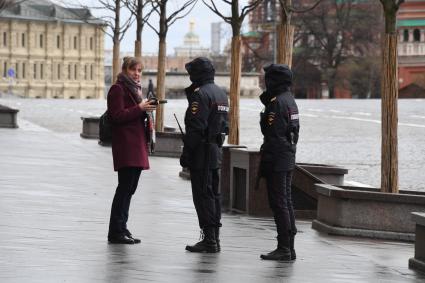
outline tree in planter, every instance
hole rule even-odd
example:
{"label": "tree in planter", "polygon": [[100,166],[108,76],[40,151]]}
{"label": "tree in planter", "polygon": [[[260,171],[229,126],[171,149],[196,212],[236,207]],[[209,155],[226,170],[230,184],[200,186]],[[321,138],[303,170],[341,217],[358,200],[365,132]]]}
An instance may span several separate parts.
{"label": "tree in planter", "polygon": [[247,5],[239,9],[239,0],[221,0],[230,6],[231,10],[231,16],[225,16],[217,7],[213,0],[203,0],[204,4],[213,12],[221,18],[227,23],[231,25],[232,31],[231,56],[230,89],[230,118],[229,133],[228,144],[239,144],[239,106],[240,90],[241,68],[241,30],[242,24],[246,16],[260,4],[264,0],[253,0]]}
{"label": "tree in planter", "polygon": [[385,31],[382,48],[382,70],[381,93],[381,107],[382,131],[381,162],[381,192],[398,193],[398,139],[397,134],[398,112],[397,108],[398,90],[398,71],[397,48],[397,40],[396,17],[398,10],[404,0],[380,0],[385,18]]}
{"label": "tree in planter", "polygon": [[144,26],[148,20],[154,9],[151,9],[148,13],[144,15],[143,10],[154,0],[125,0],[125,4],[131,13],[132,13],[136,20],[136,29],[135,52],[135,57],[140,58],[142,57],[142,34]]}
{"label": "tree in planter", "polygon": [[[167,5],[170,0],[152,0],[151,2],[153,10],[158,14],[159,18],[159,28],[155,27],[148,22],[146,22],[148,26],[152,28],[159,38],[158,59],[157,82],[157,98],[160,100],[165,98],[165,80],[166,72],[165,68],[166,58],[166,39],[169,28],[173,24],[178,20],[183,18],[189,14],[197,2],[199,0],[186,0],[182,6],[169,15],[167,15]],[[163,106],[159,106],[156,111],[156,121],[155,130],[158,132],[162,132],[164,127],[164,120],[163,122],[164,111]],[[181,13],[186,12],[183,14]]]}
{"label": "tree in planter", "polygon": [[359,4],[354,0],[341,1],[337,0],[323,0],[315,9],[308,13],[304,13],[295,19],[298,31],[296,37],[298,37],[300,42],[297,49],[297,54],[307,58],[309,61],[315,63],[321,70],[323,74],[323,79],[328,82],[329,92],[329,97],[334,98],[336,84],[338,77],[338,69],[345,64],[348,59],[357,57],[368,56],[368,50],[373,50],[370,43],[377,43],[380,25],[379,11],[378,6],[372,3],[365,3]]}

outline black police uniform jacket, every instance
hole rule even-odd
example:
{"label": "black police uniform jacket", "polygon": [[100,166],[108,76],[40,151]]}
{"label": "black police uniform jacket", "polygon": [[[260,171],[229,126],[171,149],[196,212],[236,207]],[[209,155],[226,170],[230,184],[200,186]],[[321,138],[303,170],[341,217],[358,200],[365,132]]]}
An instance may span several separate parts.
{"label": "black police uniform jacket", "polygon": [[272,64],[264,69],[266,73],[265,77],[266,85],[266,91],[260,96],[261,102],[265,105],[265,109],[261,114],[260,124],[262,133],[264,137],[261,149],[261,154],[262,170],[283,171],[290,171],[294,169],[295,163],[296,145],[298,141],[299,131],[299,114],[297,105],[293,96],[289,88],[292,82],[292,73],[286,65],[282,65]]}
{"label": "black police uniform jacket", "polygon": [[214,69],[210,61],[205,58],[198,58],[185,65],[193,84],[189,87],[185,89],[188,102],[188,107],[185,114],[185,128],[186,132],[183,139],[184,145],[183,154],[181,160],[182,166],[192,169],[204,169],[207,165],[209,169],[217,169],[221,167],[222,152],[221,147],[224,141],[224,134],[228,134],[228,113],[229,109],[228,100],[226,93],[214,83]]}

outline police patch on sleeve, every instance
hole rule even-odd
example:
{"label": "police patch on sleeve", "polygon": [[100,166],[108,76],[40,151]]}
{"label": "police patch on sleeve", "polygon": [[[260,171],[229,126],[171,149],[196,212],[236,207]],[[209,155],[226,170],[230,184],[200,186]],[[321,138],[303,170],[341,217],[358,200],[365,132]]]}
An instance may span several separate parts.
{"label": "police patch on sleeve", "polygon": [[217,112],[225,113],[229,112],[229,107],[227,105],[223,104],[217,104]]}
{"label": "police patch on sleeve", "polygon": [[298,109],[290,108],[289,111],[290,120],[292,121],[293,120],[299,120],[299,114],[297,110]]}
{"label": "police patch on sleeve", "polygon": [[275,114],[274,112],[270,112],[267,117],[267,122],[270,127],[274,122],[275,118]]}
{"label": "police patch on sleeve", "polygon": [[199,103],[195,101],[191,103],[191,105],[190,109],[192,114],[194,115],[198,112],[199,108]]}

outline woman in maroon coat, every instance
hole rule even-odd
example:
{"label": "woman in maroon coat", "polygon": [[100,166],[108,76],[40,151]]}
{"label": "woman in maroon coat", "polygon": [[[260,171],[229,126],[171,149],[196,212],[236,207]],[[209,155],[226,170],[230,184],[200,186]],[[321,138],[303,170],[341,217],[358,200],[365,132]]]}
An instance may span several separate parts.
{"label": "woman in maroon coat", "polygon": [[141,77],[142,65],[139,59],[132,57],[125,57],[122,66],[122,71],[118,76],[116,83],[110,89],[107,98],[108,113],[112,126],[112,152],[113,156],[114,170],[118,172],[118,184],[112,204],[108,237],[108,241],[112,243],[132,244],[141,243],[139,239],[134,238],[128,229],[126,224],[128,219],[129,208],[132,196],[135,192],[137,187],[141,171],[149,169],[148,152],[148,145],[145,130],[145,121],[147,116],[147,112],[155,110],[156,106],[151,104],[146,100],[142,100],[140,83]]}

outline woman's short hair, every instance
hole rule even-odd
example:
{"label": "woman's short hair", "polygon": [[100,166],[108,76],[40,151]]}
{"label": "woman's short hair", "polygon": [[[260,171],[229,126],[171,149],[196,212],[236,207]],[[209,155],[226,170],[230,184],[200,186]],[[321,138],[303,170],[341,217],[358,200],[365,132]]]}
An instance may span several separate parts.
{"label": "woman's short hair", "polygon": [[124,71],[125,71],[130,68],[134,68],[133,67],[140,64],[142,67],[143,69],[143,65],[141,59],[136,57],[127,56],[123,58],[122,69]]}

